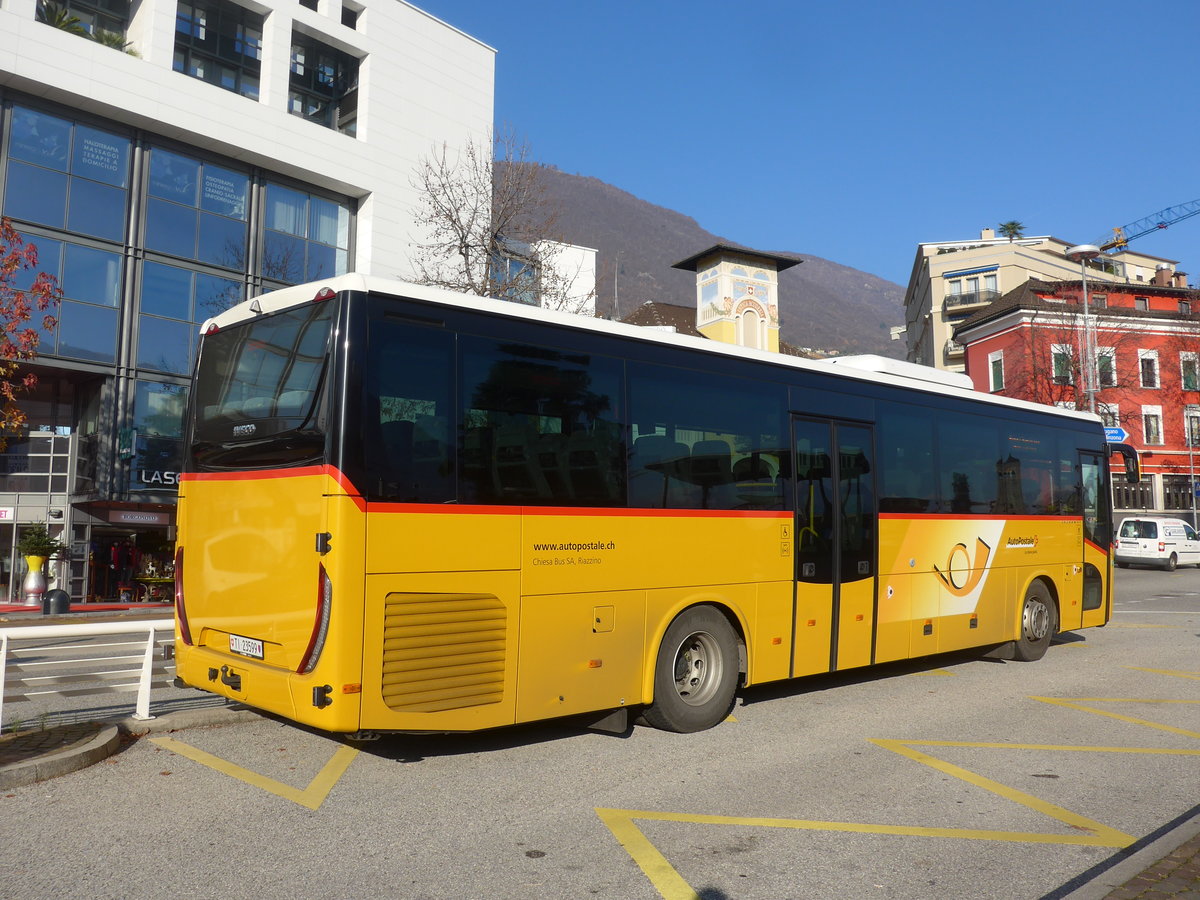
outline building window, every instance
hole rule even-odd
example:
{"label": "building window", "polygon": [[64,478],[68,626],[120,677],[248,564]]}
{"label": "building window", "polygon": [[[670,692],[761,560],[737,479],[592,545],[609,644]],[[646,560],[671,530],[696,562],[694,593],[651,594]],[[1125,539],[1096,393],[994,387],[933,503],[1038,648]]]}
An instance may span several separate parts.
{"label": "building window", "polygon": [[1143,437],[1145,445],[1163,445],[1162,420],[1162,409],[1158,406],[1142,406]]}
{"label": "building window", "polygon": [[1099,387],[1112,387],[1116,385],[1116,373],[1115,348],[1109,347],[1099,347],[1097,351],[1096,360],[1098,381]]}
{"label": "building window", "polygon": [[987,293],[989,298],[995,295],[998,295],[998,286],[997,275],[993,273],[984,275],[984,289]]}
{"label": "building window", "polygon": [[1113,487],[1114,507],[1118,509],[1127,509],[1148,510],[1154,508],[1154,489],[1153,476],[1144,476],[1138,484],[1128,484],[1122,479],[1113,479]]}
{"label": "building window", "polygon": [[150,156],[145,245],[147,249],[239,271],[245,269],[248,225],[248,204],[250,177],[246,174],[154,146]]}
{"label": "building window", "polygon": [[993,393],[1004,389],[1004,355],[1002,350],[990,353],[988,358],[989,366],[990,389]]}
{"label": "building window", "polygon": [[259,94],[264,17],[245,8],[225,0],[179,0],[176,10],[176,24],[174,70],[256,100]]}
{"label": "building window", "polygon": [[1054,383],[1064,385],[1073,383],[1073,348],[1069,345],[1052,345],[1051,349],[1052,359],[1052,374]]}
{"label": "building window", "polygon": [[1141,311],[1149,311],[1149,302],[1147,297],[1139,296],[1134,298],[1135,305],[1135,309]]}
{"label": "building window", "polygon": [[537,306],[539,302],[539,268],[531,256],[514,252],[500,252],[493,258],[491,279],[496,286],[498,298],[514,302]]}
{"label": "building window", "polygon": [[38,21],[55,25],[63,19],[74,18],[78,20],[77,26],[98,41],[124,49],[125,43],[124,38],[129,20],[129,0],[61,0],[54,2],[38,1],[36,16]]}
{"label": "building window", "polygon": [[[115,362],[118,310],[124,265],[122,254],[87,245],[27,234],[26,238],[38,248],[38,270],[56,277],[63,292],[63,299],[57,311],[58,325],[51,333],[40,330],[39,355],[106,363]],[[34,273],[22,272],[17,284],[18,289],[28,289]],[[41,317],[35,317],[34,327]]]}
{"label": "building window", "polygon": [[1138,350],[1139,362],[1140,384],[1142,388],[1159,388],[1159,367],[1158,352],[1154,350]]}
{"label": "building window", "polygon": [[143,265],[138,325],[138,347],[136,364],[138,368],[185,376],[191,374],[198,335],[196,325],[242,301],[244,293],[244,281],[197,272],[148,260]]}
{"label": "building window", "polygon": [[348,271],[350,210],[347,205],[295,189],[267,183],[265,194],[265,230],[262,269],[264,277],[283,284],[292,284],[343,274]]}
{"label": "building window", "polygon": [[1198,355],[1194,352],[1182,352],[1181,357],[1181,384],[1183,390],[1193,391],[1200,390],[1200,366],[1198,366]]}
{"label": "building window", "polygon": [[1097,414],[1101,417],[1104,427],[1119,427],[1120,423],[1119,404],[1101,403],[1097,403]]}
{"label": "building window", "polygon": [[125,233],[131,143],[129,138],[29,108],[14,106],[11,113],[4,214],[16,220],[34,223],[112,241],[120,241]]}
{"label": "building window", "polygon": [[1095,308],[1107,308],[1108,304],[1108,296],[1105,294],[1092,294],[1090,297],[1090,303],[1089,305]]}
{"label": "building window", "polygon": [[1187,300],[1178,300],[1178,312],[1183,315],[1191,315],[1191,302]]}
{"label": "building window", "polygon": [[1200,447],[1200,406],[1189,405],[1185,407],[1184,416],[1184,424],[1185,442],[1187,446],[1194,447]]}
{"label": "building window", "polygon": [[291,114],[352,136],[356,134],[358,73],[359,60],[339,50],[298,32],[293,32],[292,41],[288,109]]}

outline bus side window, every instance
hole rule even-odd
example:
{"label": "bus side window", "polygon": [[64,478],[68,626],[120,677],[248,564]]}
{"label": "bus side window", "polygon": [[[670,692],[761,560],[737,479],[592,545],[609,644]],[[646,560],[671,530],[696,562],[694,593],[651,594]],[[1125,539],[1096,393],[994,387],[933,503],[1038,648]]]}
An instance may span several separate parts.
{"label": "bus side window", "polygon": [[784,418],[787,405],[786,389],[781,385],[656,365],[630,364],[629,389],[633,444],[629,460],[630,506],[650,508],[719,509],[784,509],[784,483],[775,476],[786,441]]}
{"label": "bus side window", "polygon": [[928,411],[899,404],[889,404],[881,409],[879,420],[880,476],[880,512],[926,514],[935,510],[936,502],[932,415]]}
{"label": "bus side window", "polygon": [[445,502],[453,498],[453,449],[446,435],[452,397],[450,388],[453,369],[453,344],[445,334],[383,318],[372,321],[364,382],[365,392],[361,433],[364,461],[368,471],[367,490],[380,500],[408,502]]}

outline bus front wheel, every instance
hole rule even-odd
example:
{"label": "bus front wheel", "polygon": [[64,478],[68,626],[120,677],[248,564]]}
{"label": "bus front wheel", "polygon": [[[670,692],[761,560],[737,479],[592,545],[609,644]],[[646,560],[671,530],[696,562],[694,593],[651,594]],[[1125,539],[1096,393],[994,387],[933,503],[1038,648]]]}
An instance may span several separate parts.
{"label": "bus front wheel", "polygon": [[643,711],[643,718],[648,724],[666,731],[689,733],[711,728],[726,718],[734,705],[738,674],[737,637],[730,623],[720,611],[711,606],[697,606],[682,612],[668,628],[658,649],[654,681],[654,701]]}
{"label": "bus front wheel", "polygon": [[1056,607],[1046,587],[1040,582],[1033,582],[1027,591],[1023,605],[1020,638],[1016,641],[1015,658],[1024,661],[1035,661],[1044,656],[1058,627],[1058,620]]}

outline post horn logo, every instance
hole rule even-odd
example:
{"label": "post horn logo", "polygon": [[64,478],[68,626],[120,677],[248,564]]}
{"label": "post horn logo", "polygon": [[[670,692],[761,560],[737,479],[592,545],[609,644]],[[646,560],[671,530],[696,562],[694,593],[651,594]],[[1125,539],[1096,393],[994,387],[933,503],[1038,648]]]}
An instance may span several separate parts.
{"label": "post horn logo", "polygon": [[[959,542],[949,552],[944,571],[935,565],[934,570],[948,591],[958,597],[965,597],[978,587],[986,570],[992,548],[984,541],[977,537],[973,563],[965,543]],[[956,559],[960,553],[962,560]]]}

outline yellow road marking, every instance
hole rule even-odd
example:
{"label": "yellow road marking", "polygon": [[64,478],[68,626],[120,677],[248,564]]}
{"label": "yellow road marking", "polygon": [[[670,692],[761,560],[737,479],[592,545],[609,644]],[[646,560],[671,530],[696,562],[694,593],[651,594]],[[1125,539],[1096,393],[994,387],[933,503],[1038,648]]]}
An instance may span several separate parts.
{"label": "yellow road marking", "polygon": [[1200,704],[1200,700],[1185,700],[1129,698],[1051,698],[1034,696],[1029,699],[1090,713],[1175,734],[1196,738],[1200,738],[1200,733],[1140,718],[1083,705],[1085,703],[1146,703],[1169,704]]}
{"label": "yellow road marking", "polygon": [[1184,678],[1200,680],[1200,672],[1187,671],[1181,670],[1170,670],[1130,666],[1124,667],[1133,670]]}
{"label": "yellow road marking", "polygon": [[915,746],[1086,752],[1143,753],[1154,755],[1200,756],[1200,750],[1178,750],[1155,748],[1102,747],[975,742],[872,739],[873,743],[1054,819],[1074,830],[1074,834],[890,825],[794,819],[725,816],[638,810],[597,808],[596,813],[638,865],[664,900],[698,900],[698,895],[638,827],[634,820],[675,822],[692,824],[775,828],[869,834],[949,838],[1059,845],[1122,848],[1134,843],[1134,838],[1116,829],[917,750]]}
{"label": "yellow road marking", "polygon": [[168,737],[155,737],[150,739],[155,744],[229,776],[313,810],[318,809],[334,785],[344,773],[359,751],[353,747],[340,746],[331,759],[303,790],[270,778],[182,742]]}

